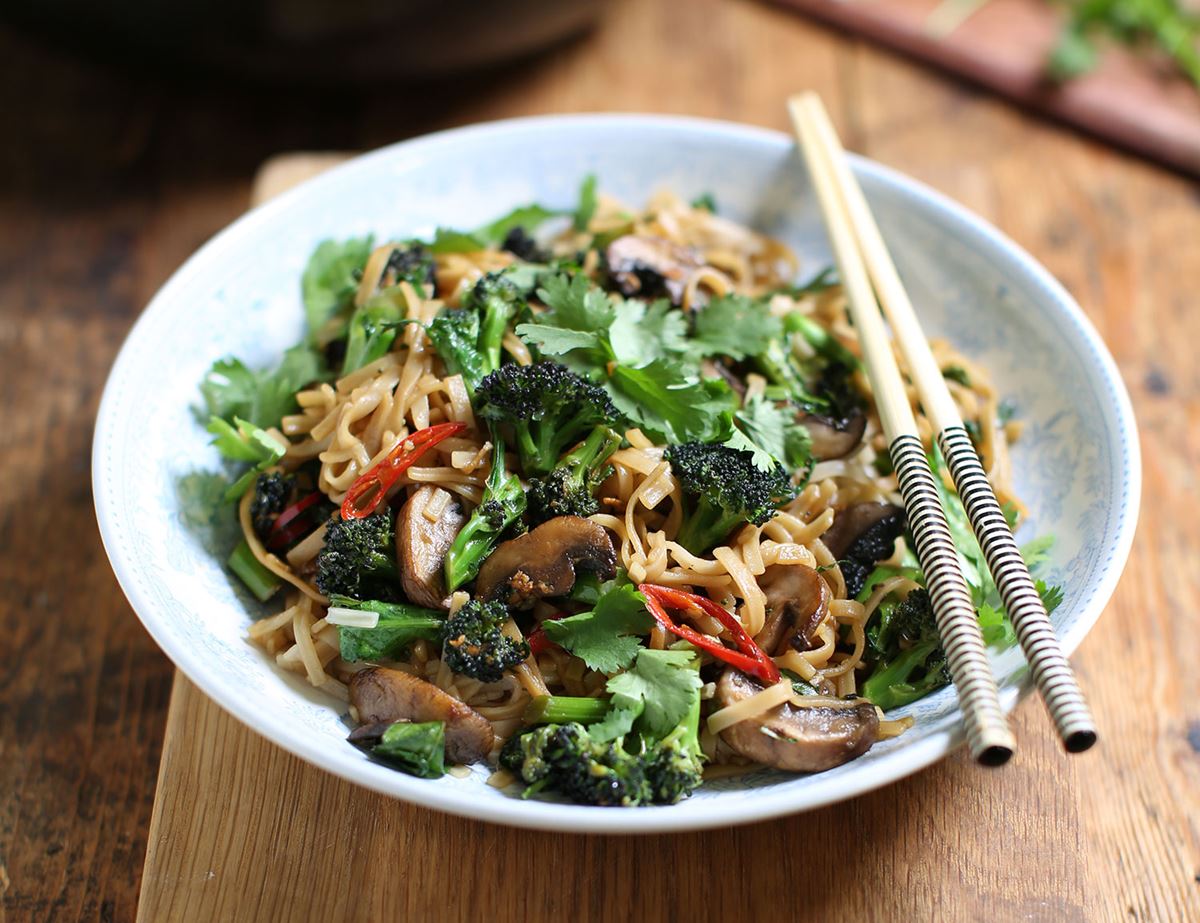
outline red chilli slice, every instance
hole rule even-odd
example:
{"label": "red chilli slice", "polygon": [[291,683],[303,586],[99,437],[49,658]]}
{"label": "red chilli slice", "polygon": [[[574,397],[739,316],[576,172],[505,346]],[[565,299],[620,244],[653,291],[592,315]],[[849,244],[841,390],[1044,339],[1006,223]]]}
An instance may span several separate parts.
{"label": "red chilli slice", "polygon": [[[642,584],[637,588],[647,600],[647,609],[658,624],[666,630],[738,669],[769,684],[778,683],[781,678],[780,671],[762,648],[752,639],[732,613],[706,597],[672,588],[650,584]],[[717,639],[703,634],[690,626],[676,623],[667,613],[667,607],[677,610],[698,610],[716,619],[732,634],[738,650],[733,650],[725,646]]]}
{"label": "red chilli slice", "polygon": [[345,496],[341,508],[341,516],[344,520],[362,518],[371,514],[383,500],[387,492],[407,469],[433,447],[447,438],[464,433],[468,426],[460,422],[438,424],[418,431],[404,439],[391,453],[353,483]]}

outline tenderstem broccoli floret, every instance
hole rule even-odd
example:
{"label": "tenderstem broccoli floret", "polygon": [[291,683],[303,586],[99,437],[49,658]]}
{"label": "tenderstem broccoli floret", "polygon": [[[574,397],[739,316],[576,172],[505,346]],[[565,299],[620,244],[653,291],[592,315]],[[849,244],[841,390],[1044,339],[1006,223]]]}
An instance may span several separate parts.
{"label": "tenderstem broccoli floret", "polygon": [[292,494],[295,483],[295,477],[280,471],[273,471],[259,474],[255,482],[255,489],[250,511],[254,531],[261,538],[265,538],[270,531],[276,518],[285,508]]}
{"label": "tenderstem broccoli floret", "polygon": [[427,326],[427,334],[450,374],[459,374],[472,395],[485,376],[500,368],[502,341],[508,326],[525,304],[524,296],[514,284],[499,273],[492,273],[482,277],[464,297],[461,309],[446,309]]}
{"label": "tenderstem broccoli floret", "polygon": [[697,694],[690,710],[682,722],[669,734],[646,752],[644,758],[646,779],[650,788],[653,802],[659,804],[673,804],[688,797],[701,783],[704,757],[699,738],[700,698]]}
{"label": "tenderstem broccoli floret", "polygon": [[495,682],[502,678],[504,671],[526,659],[530,653],[528,643],[522,639],[509,637],[504,630],[511,614],[502,602],[469,600],[452,615],[419,607],[376,600],[358,601],[336,596],[330,600],[333,606],[376,612],[378,616],[377,624],[371,628],[340,626],[339,631],[341,657],[348,662],[401,659],[413,641],[424,640],[441,644],[443,662],[455,673],[483,682]]}
{"label": "tenderstem broccoli floret", "polygon": [[592,740],[585,727],[576,723],[534,727],[510,737],[501,751],[500,764],[527,784],[526,796],[542,790],[555,791],[578,803],[602,806],[634,806],[647,803],[651,795],[641,758],[626,751],[620,742],[602,743]]}
{"label": "tenderstem broccoli floret", "polygon": [[356,599],[373,598],[395,601],[399,594],[392,517],[386,511],[358,519],[331,521],[327,528],[324,547],[316,557],[316,585],[325,596],[339,595]]}
{"label": "tenderstem broccoli floret", "polygon": [[475,577],[484,561],[496,547],[503,533],[523,515],[526,507],[526,496],[519,479],[505,470],[504,442],[493,434],[492,465],[480,503],[460,530],[445,557],[444,568],[447,587],[452,592]]}
{"label": "tenderstem broccoli floret", "polygon": [[787,471],[778,463],[770,470],[760,468],[755,462],[753,453],[718,443],[688,443],[669,447],[664,454],[683,489],[685,503],[683,521],[676,540],[693,554],[702,554],[726,538],[733,529],[743,523],[763,524],[771,518],[779,506],[794,497],[794,490]]}
{"label": "tenderstem broccoli floret", "polygon": [[484,682],[496,682],[501,679],[505,670],[525,660],[531,654],[527,641],[513,639],[504,633],[504,627],[510,616],[508,609],[501,601],[470,600],[446,620],[442,652],[442,659],[453,672]]}
{"label": "tenderstem broccoli floret", "polygon": [[557,516],[573,515],[585,518],[599,512],[599,504],[595,497],[596,490],[613,469],[606,462],[620,445],[623,437],[606,426],[597,426],[580,445],[563,457],[555,468],[546,475],[531,479],[527,494],[528,507],[527,514],[530,524],[535,525]]}
{"label": "tenderstem broccoli floret", "polygon": [[557,363],[541,362],[529,366],[507,365],[489,375],[477,389],[477,412],[484,418],[510,426],[523,468],[527,475],[545,474],[554,469],[565,449],[579,440],[592,426],[614,424],[620,416],[606,391]]}
{"label": "tenderstem broccoli floret", "polygon": [[877,621],[867,629],[871,645],[877,654],[877,660],[862,688],[863,695],[884,710],[902,706],[918,699],[950,682],[948,663],[938,634],[930,598],[926,589],[913,589],[900,603],[884,603],[877,611]]}

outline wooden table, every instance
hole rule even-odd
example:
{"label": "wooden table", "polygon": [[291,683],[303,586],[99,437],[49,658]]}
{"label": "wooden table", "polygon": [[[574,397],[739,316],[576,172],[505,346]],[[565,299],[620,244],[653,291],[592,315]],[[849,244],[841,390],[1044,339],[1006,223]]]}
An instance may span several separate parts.
{"label": "wooden table", "polygon": [[[127,329],[153,291],[196,246],[245,208],[255,167],[278,150],[364,148],[439,127],[516,114],[605,109],[686,112],[784,128],[783,95],[806,86],[822,91],[849,146],[934,185],[990,219],[1044,262],[1077,296],[1109,344],[1132,391],[1143,438],[1145,477],[1142,523],[1128,569],[1109,608],[1074,660],[1100,720],[1102,747],[1078,759],[1061,756],[1035,700],[1016,710],[1019,757],[999,773],[973,768],[961,754],[909,780],[842,805],[798,817],[715,833],[636,839],[530,834],[451,818],[396,803],[333,780],[277,750],[249,769],[212,760],[206,747],[175,771],[189,784],[162,793],[143,905],[144,919],[616,918],[875,919],[1200,920],[1200,614],[1200,500],[1195,472],[1200,465],[1200,296],[1200,191],[1193,183],[1138,162],[778,10],[742,0],[620,0],[595,34],[526,64],[418,90],[289,94],[156,81],[76,61],[0,33],[0,108],[7,116],[0,160],[0,627],[7,666],[0,679],[0,920],[130,920],[136,911],[173,670],[138,625],[112,578],[95,530],[87,475],[91,428],[104,375]],[[174,699],[198,742],[248,733],[194,695]],[[223,796],[247,772],[265,796],[231,806]]]}

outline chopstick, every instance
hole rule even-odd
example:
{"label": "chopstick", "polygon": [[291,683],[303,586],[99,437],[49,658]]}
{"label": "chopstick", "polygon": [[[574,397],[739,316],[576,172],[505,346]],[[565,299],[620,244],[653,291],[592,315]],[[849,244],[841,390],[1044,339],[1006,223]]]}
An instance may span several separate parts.
{"label": "chopstick", "polygon": [[970,438],[864,196],[847,163],[844,152],[825,109],[816,94],[805,94],[814,129],[833,167],[845,209],[878,296],[906,362],[957,489],[1017,635],[1034,680],[1067,752],[1083,752],[1095,743],[1097,734],[1092,715],[1056,636],[1046,610]]}
{"label": "chopstick", "polygon": [[789,112],[824,218],[847,296],[850,316],[858,333],[864,361],[903,498],[918,557],[926,577],[936,623],[965,720],[968,745],[974,760],[994,767],[1008,761],[1016,744],[1002,711],[973,602],[961,566],[896,359],[838,187],[833,158],[818,129],[814,115],[820,101],[808,93],[788,100]]}

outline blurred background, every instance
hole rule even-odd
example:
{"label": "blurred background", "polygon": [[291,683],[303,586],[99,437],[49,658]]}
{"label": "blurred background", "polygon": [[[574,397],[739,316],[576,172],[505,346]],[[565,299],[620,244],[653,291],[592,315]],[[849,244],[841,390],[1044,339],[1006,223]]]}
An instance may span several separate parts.
{"label": "blurred background", "polygon": [[[1175,513],[1198,502],[1192,484],[1199,459],[1200,373],[1190,346],[1199,338],[1200,132],[1194,19],[1174,0],[1097,0],[1053,6],[1042,0],[875,0],[872,4],[826,0],[339,0],[109,0],[0,0],[0,407],[0,636],[15,655],[0,675],[0,919],[128,919],[135,915],[173,670],[128,610],[95,533],[88,477],[92,425],[107,370],[132,322],[157,288],[201,244],[247,208],[256,172],[270,157],[291,152],[353,152],[473,121],[539,113],[612,110],[684,113],[784,129],[784,96],[809,87],[821,91],[848,146],[926,182],[977,211],[1027,248],[1070,288],[1109,344],[1131,389],[1147,449],[1142,535],[1113,606],[1139,622],[1105,622],[1077,660],[1099,716],[1109,716],[1103,758],[1063,762],[1057,758],[1034,702],[1017,711],[1017,731],[1032,761],[1007,776],[1003,798],[952,760],[920,777],[962,785],[984,832],[1023,817],[1022,843],[1053,845],[1056,903],[1029,905],[1028,919],[1096,919],[1087,904],[1098,887],[1129,919],[1183,919],[1197,910],[1198,833],[1179,805],[1200,788],[1200,692],[1192,671],[1163,669],[1164,649],[1196,650],[1196,630],[1158,621],[1187,606],[1198,528]],[[903,845],[889,806],[913,790],[907,781],[847,808],[856,832]],[[1121,711],[1127,688],[1103,677],[1155,675],[1156,720]],[[1088,799],[1139,775],[1152,758],[1160,772],[1104,818],[1089,812]],[[1042,784],[1037,766],[1055,765],[1047,812],[1021,799]],[[832,838],[846,836],[841,817],[822,812],[805,819]],[[980,858],[980,888],[990,887],[996,868]],[[514,833],[491,843],[497,854],[519,842]],[[907,860],[895,859],[887,874],[906,875]],[[908,836],[933,840],[923,821]]]}

